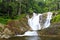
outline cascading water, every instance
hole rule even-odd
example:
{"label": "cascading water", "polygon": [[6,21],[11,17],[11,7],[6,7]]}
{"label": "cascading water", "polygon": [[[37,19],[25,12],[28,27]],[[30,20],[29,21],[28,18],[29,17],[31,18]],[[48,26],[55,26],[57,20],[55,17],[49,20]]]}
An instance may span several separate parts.
{"label": "cascading water", "polygon": [[[28,18],[28,24],[32,28],[32,31],[27,31],[27,32],[26,31],[24,35],[17,35],[17,36],[38,36],[37,30],[41,30],[42,26],[43,26],[43,29],[46,28],[50,26],[50,21],[52,19],[52,12],[49,12],[47,13],[47,17],[45,23],[42,24],[42,16],[43,16],[43,14],[36,14],[36,13],[33,13],[33,15],[32,18],[29,18],[29,16],[27,17]],[[42,24],[42,25],[41,24]]]}
{"label": "cascading water", "polygon": [[29,25],[32,29],[33,30],[39,30],[40,28],[39,17],[39,16],[43,14],[38,14],[38,15],[35,13],[33,13],[33,17],[28,19],[28,23]]}
{"label": "cascading water", "polygon": [[[38,32],[37,34],[36,30],[41,30],[42,26],[41,26],[42,20],[42,15],[44,14],[39,14],[33,13],[33,14],[32,18],[29,18],[28,16],[28,23],[30,27],[31,27],[33,31],[29,31],[25,32],[24,36],[25,35],[34,36],[35,35],[36,36],[37,35],[38,37]],[[43,25],[43,29],[49,27],[50,25],[50,21],[52,18],[52,12],[48,12],[47,15],[47,16],[46,20],[44,24],[42,24]],[[39,23],[39,21],[40,21],[40,22]]]}
{"label": "cascading water", "polygon": [[50,21],[52,18],[52,12],[48,12],[47,15],[47,16],[46,20],[44,24],[44,28],[46,28],[50,26]]}

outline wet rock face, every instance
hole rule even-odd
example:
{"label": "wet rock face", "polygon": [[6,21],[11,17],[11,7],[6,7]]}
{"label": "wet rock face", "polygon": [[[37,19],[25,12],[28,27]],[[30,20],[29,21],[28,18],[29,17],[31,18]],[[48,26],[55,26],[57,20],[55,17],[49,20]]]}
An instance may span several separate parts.
{"label": "wet rock face", "polygon": [[44,24],[46,20],[47,16],[47,14],[42,14],[44,15],[39,16],[40,23]]}
{"label": "wet rock face", "polygon": [[43,13],[43,14],[39,16],[39,22],[41,26],[41,30],[42,28],[43,30],[44,26],[45,21],[46,23],[47,13]]}

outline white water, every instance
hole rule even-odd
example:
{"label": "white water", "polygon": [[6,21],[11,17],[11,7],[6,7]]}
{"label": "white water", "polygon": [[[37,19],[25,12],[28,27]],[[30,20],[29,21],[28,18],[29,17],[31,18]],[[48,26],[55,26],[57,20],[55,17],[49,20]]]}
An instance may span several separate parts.
{"label": "white water", "polygon": [[[38,37],[38,35],[36,31],[37,30],[41,30],[41,23],[38,22],[41,21],[42,21],[42,15],[44,14],[39,14],[33,13],[33,14],[32,18],[28,18],[28,23],[30,27],[31,27],[33,31],[29,31],[25,32],[24,36],[25,35],[29,35],[30,36],[37,35]],[[49,12],[48,11],[47,16],[45,23],[43,25],[43,29],[49,27],[50,25],[50,21],[52,18],[52,14],[53,13]],[[40,21],[39,19],[40,17]]]}
{"label": "white water", "polygon": [[33,13],[33,14],[32,18],[29,18],[28,21],[29,26],[33,29],[31,30],[39,30],[40,28],[39,17],[39,16],[43,14],[39,14]]}
{"label": "white water", "polygon": [[52,18],[52,14],[53,13],[49,12],[47,14],[46,22],[45,20],[44,28],[46,28],[50,26],[50,21]]}
{"label": "white water", "polygon": [[[27,19],[28,17],[28,25],[31,27],[33,31],[28,31],[24,33],[26,34],[22,35],[16,35],[19,36],[38,36],[37,30],[41,30],[41,26],[42,27],[40,22],[38,21],[42,21],[42,15],[44,14],[39,14],[33,13],[33,15],[30,19],[28,15]],[[47,17],[45,23],[43,25],[43,29],[49,27],[50,25],[50,21],[52,18],[52,12],[48,12],[47,15]]]}

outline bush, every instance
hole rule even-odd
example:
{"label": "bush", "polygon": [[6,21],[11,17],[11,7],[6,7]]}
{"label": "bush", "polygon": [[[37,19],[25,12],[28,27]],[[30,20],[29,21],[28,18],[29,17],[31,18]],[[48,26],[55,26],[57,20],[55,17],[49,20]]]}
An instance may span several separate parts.
{"label": "bush", "polygon": [[52,23],[56,22],[60,22],[60,14],[54,17],[53,18],[51,21]]}

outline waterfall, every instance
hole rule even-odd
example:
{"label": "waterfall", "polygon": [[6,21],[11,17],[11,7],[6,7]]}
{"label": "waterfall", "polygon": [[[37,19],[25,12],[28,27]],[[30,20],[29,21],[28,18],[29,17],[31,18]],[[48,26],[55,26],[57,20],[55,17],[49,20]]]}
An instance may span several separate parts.
{"label": "waterfall", "polygon": [[49,27],[50,25],[50,21],[52,18],[52,12],[48,12],[47,15],[47,17],[45,23],[41,23],[44,22],[42,20],[43,16],[42,18],[43,14],[39,14],[33,13],[33,14],[32,18],[28,18],[28,23],[30,27],[31,27],[33,31],[29,31],[25,32],[24,36],[25,35],[34,36],[35,35],[36,36],[37,35],[38,37],[38,33],[35,31],[40,30],[41,30],[42,26],[44,28],[42,29]]}
{"label": "waterfall", "polygon": [[41,17],[45,14],[39,14],[33,13],[33,15],[30,19],[29,16],[27,16],[28,20],[28,24],[31,28],[33,31],[28,31],[24,33],[26,34],[20,35],[16,35],[19,36],[38,36],[37,30],[41,30],[42,26],[44,28],[42,29],[49,27],[50,25],[50,21],[52,18],[52,12],[47,12],[47,17],[45,23],[41,23],[43,22],[42,19],[44,17]]}
{"label": "waterfall", "polygon": [[52,12],[48,12],[47,15],[47,16],[46,20],[44,24],[44,28],[46,28],[50,26],[50,21],[52,18]]}
{"label": "waterfall", "polygon": [[29,26],[33,29],[31,30],[39,30],[40,28],[39,17],[39,16],[43,14],[38,14],[38,15],[35,13],[34,12],[32,18],[29,18],[28,21]]}
{"label": "waterfall", "polygon": [[45,14],[39,14],[33,13],[33,14],[32,18],[29,18],[28,21],[29,26],[33,29],[31,30],[41,30],[41,26],[43,26],[43,29],[49,27],[50,25],[50,21],[52,18],[52,12],[48,12],[46,13],[47,17],[45,23],[43,23],[42,19],[43,21],[42,17],[43,18],[42,16]]}

